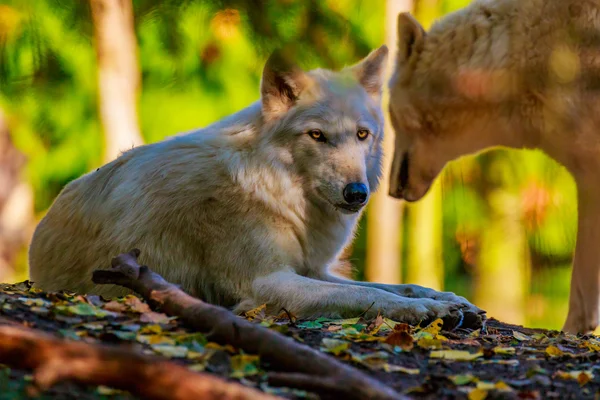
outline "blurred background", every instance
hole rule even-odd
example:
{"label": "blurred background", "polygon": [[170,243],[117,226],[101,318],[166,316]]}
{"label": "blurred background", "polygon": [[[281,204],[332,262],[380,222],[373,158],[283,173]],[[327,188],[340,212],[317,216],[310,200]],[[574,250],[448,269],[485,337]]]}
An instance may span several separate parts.
{"label": "blurred background", "polygon": [[[385,42],[395,51],[395,22],[398,11],[411,11],[425,27],[441,16],[469,4],[469,0],[112,0],[0,0],[0,283],[27,280],[27,245],[37,222],[66,183],[109,160],[133,144],[153,142],[183,131],[205,126],[258,100],[261,69],[270,51],[283,44],[294,44],[301,67],[339,68],[354,63]],[[566,316],[571,263],[576,231],[576,191],[572,179],[564,169],[539,152],[499,150],[451,162],[424,200],[408,205],[388,197],[385,189],[370,202],[349,257],[355,268],[353,277],[391,283],[408,282],[459,293],[504,321],[537,327],[560,328]],[[387,129],[388,157],[393,133]]]}

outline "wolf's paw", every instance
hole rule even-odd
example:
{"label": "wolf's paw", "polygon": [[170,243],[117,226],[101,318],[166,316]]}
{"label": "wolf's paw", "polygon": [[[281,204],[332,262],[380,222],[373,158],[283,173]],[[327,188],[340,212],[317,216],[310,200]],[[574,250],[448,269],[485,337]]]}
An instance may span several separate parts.
{"label": "wolf's paw", "polygon": [[427,299],[431,299],[444,302],[453,303],[464,312],[479,315],[485,319],[486,312],[478,307],[469,302],[466,298],[457,295],[451,292],[442,292],[416,285],[406,284],[408,285],[397,285],[395,292],[402,296],[412,298]]}
{"label": "wolf's paw", "polygon": [[465,308],[463,304],[436,300],[428,298],[407,298],[394,307],[393,310],[388,310],[387,315],[396,321],[408,323],[412,325],[420,324],[423,326],[431,322],[436,319],[441,318],[444,322],[443,328],[447,330],[451,330],[458,327],[465,328],[480,328],[485,317],[483,313],[471,311]]}

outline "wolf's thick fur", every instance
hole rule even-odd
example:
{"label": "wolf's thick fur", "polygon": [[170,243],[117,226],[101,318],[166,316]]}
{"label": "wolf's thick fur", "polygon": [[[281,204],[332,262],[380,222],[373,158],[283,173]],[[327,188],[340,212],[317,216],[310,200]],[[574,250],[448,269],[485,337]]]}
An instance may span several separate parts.
{"label": "wolf's thick fur", "polygon": [[460,156],[496,146],[541,149],[566,167],[575,178],[578,188],[579,221],[568,316],[563,329],[573,332],[587,332],[597,327],[600,296],[600,28],[600,0],[476,0],[468,6],[440,20],[427,32],[407,13],[398,16],[399,43],[396,68],[390,83],[390,112],[396,135],[396,146],[391,177],[390,195],[412,201],[420,199],[447,162]]}
{"label": "wolf's thick fur", "polygon": [[[95,287],[90,280],[92,269],[109,265],[111,257],[134,247],[141,248],[141,260],[169,280],[181,285],[184,290],[207,301],[244,311],[265,303],[276,313],[283,307],[299,316],[355,316],[368,309],[371,315],[382,309],[391,317],[410,322],[447,315],[459,307],[479,311],[463,298],[410,285],[389,286],[349,281],[327,273],[351,239],[362,208],[347,203],[343,194],[347,183],[363,183],[371,192],[377,188],[381,167],[383,129],[380,96],[387,50],[384,46],[356,65],[336,73],[326,70],[302,71],[272,56],[263,73],[261,101],[226,119],[201,130],[130,150],[114,161],[66,186],[37,228],[30,249],[31,278],[37,286],[47,290],[68,289],[111,296],[123,294],[117,287]],[[357,134],[359,130],[371,132],[365,139]],[[409,298],[426,295],[433,298]]]}

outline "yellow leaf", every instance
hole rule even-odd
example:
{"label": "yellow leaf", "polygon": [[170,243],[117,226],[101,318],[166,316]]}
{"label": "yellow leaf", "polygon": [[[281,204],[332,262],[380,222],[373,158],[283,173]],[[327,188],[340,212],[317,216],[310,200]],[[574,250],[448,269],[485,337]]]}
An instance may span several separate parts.
{"label": "yellow leaf", "polygon": [[516,350],[515,348],[511,347],[504,347],[498,346],[493,349],[494,353],[501,355],[511,355],[515,354]]}
{"label": "yellow leaf", "polygon": [[532,338],[518,331],[513,330],[513,337],[518,340],[521,341],[528,341]]}
{"label": "yellow leaf", "polygon": [[479,358],[484,354],[481,351],[476,353],[471,353],[467,351],[459,350],[437,350],[431,352],[430,355],[431,358],[435,358],[451,360],[456,361],[470,361]]}
{"label": "yellow leaf", "polygon": [[512,391],[513,389],[509,385],[502,381],[500,381],[495,384],[497,390],[506,391]]}
{"label": "yellow leaf", "polygon": [[351,343],[346,341],[335,339],[323,338],[321,344],[321,351],[327,352],[335,355],[339,355],[349,349]]}
{"label": "yellow leaf", "polygon": [[552,357],[556,357],[564,355],[565,353],[557,347],[552,345],[550,346],[548,346],[545,350],[546,354]]}
{"label": "yellow leaf", "polygon": [[471,400],[482,400],[486,399],[488,393],[486,390],[480,389],[472,389],[468,394],[468,399]]}
{"label": "yellow leaf", "polygon": [[575,380],[582,386],[588,383],[594,378],[594,373],[590,370],[582,370],[578,371],[572,371],[568,372],[562,371],[557,371],[554,376],[562,379],[571,380]]}
{"label": "yellow leaf", "polygon": [[425,332],[429,333],[434,337],[439,334],[442,328],[443,324],[443,320],[439,318],[438,318],[426,327],[421,330],[421,332]]}
{"label": "yellow leaf", "polygon": [[175,341],[172,339],[166,336],[160,335],[145,335],[139,334],[136,338],[138,342],[152,345],[163,344],[171,345],[175,345]]}
{"label": "yellow leaf", "polygon": [[422,337],[417,341],[417,345],[422,348],[425,349],[440,349],[442,348],[442,344],[441,340]]}
{"label": "yellow leaf", "polygon": [[587,347],[590,351],[596,352],[600,351],[600,344],[598,341],[592,340],[587,341],[583,342],[583,346]]}
{"label": "yellow leaf", "polygon": [[265,304],[260,305],[260,306],[245,312],[243,314],[246,319],[251,320],[255,319],[256,318],[262,313],[266,311],[266,304]]}
{"label": "yellow leaf", "polygon": [[415,375],[420,373],[420,370],[415,368],[408,368],[396,365],[385,363],[382,369],[386,372],[400,372],[408,374]]}
{"label": "yellow leaf", "polygon": [[486,391],[493,390],[496,388],[494,383],[493,382],[483,381],[478,381],[475,388]]}

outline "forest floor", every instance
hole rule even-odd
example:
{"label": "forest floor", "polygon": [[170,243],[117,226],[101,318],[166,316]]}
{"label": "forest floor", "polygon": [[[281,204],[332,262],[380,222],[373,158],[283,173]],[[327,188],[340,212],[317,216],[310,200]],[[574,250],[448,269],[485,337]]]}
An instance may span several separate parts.
{"label": "forest floor", "polygon": [[[566,335],[559,332],[525,328],[506,324],[490,318],[480,330],[442,331],[438,320],[426,327],[412,327],[380,317],[368,322],[360,317],[344,320],[320,319],[304,321],[290,321],[290,315],[266,316],[263,308],[247,313],[246,318],[280,332],[362,370],[412,399],[468,399],[472,400],[506,398],[537,399],[585,399],[600,398],[600,337]],[[256,356],[242,353],[231,347],[208,342],[203,334],[193,332],[177,319],[150,310],[147,304],[134,295],[110,302],[95,296],[78,296],[65,293],[47,294],[32,288],[25,282],[14,285],[0,285],[0,325],[17,324],[47,332],[57,336],[79,341],[100,342],[124,346],[168,358],[193,370],[208,372],[286,398],[316,398],[312,393],[268,386],[265,375],[272,370]],[[85,387],[69,383],[61,383],[38,397],[44,399],[134,399],[130,394],[105,387]],[[30,371],[16,370],[0,364],[0,400],[28,398],[25,389],[31,380]]]}

